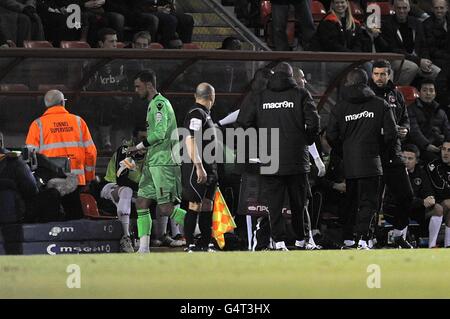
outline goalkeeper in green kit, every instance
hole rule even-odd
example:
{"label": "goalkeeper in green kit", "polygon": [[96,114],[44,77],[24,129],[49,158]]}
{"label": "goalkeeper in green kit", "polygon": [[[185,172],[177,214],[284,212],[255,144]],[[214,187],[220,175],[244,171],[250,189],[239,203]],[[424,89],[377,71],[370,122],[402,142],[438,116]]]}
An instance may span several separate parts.
{"label": "goalkeeper in green kit", "polygon": [[[183,225],[186,211],[179,207],[181,191],[181,176],[180,165],[176,159],[179,154],[173,154],[172,151],[177,149],[178,141],[177,127],[175,114],[170,103],[166,98],[156,91],[156,74],[151,70],[146,70],[136,75],[134,80],[135,90],[140,98],[149,102],[147,113],[147,140],[127,149],[129,153],[135,152],[142,149],[147,148],[147,155],[139,184],[138,197],[136,203],[138,218],[138,235],[140,239],[139,253],[148,253],[152,221],[149,208],[157,205],[162,216],[169,216],[179,224]],[[172,133],[176,136],[176,140],[171,139]]]}

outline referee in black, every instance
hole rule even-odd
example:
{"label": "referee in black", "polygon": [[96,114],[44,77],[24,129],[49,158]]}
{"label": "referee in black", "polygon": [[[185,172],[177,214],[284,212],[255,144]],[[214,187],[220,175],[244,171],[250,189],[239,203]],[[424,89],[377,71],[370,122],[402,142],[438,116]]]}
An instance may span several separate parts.
{"label": "referee in black", "polygon": [[[244,128],[253,127],[258,129],[259,149],[261,155],[262,148],[272,155],[270,163],[261,163],[261,197],[266,199],[268,204],[272,238],[275,243],[275,250],[287,250],[285,243],[285,234],[282,216],[283,201],[287,190],[291,207],[301,208],[297,210],[292,210],[292,219],[294,230],[298,239],[304,238],[304,207],[309,186],[306,174],[310,171],[308,145],[312,144],[319,133],[320,119],[315,105],[309,92],[303,88],[298,87],[293,76],[293,70],[289,63],[281,62],[273,69],[274,74],[270,77],[267,88],[255,97],[254,103],[247,105],[251,109],[238,118],[238,124]],[[277,129],[279,133],[279,138],[270,143]],[[265,170],[264,167],[277,166],[279,167],[272,170]],[[262,136],[265,129],[268,136]],[[267,141],[266,144],[261,145],[262,140]]]}
{"label": "referee in black", "polygon": [[[187,245],[186,252],[203,251],[213,252],[214,250],[210,245],[212,229],[212,220],[213,202],[218,179],[217,169],[217,165],[212,158],[205,158],[204,150],[206,146],[217,142],[216,129],[210,115],[210,111],[215,101],[215,91],[214,87],[207,83],[202,83],[197,86],[195,96],[195,105],[189,109],[184,121],[184,128],[189,130],[189,136],[184,140],[185,145],[184,149],[188,151],[189,160],[182,163],[182,194],[183,200],[187,201],[189,206],[185,218],[184,231]],[[197,216],[201,234],[201,238],[196,246],[194,243],[194,233],[197,222]],[[214,134],[205,134],[206,129]],[[215,146],[212,151],[219,151]]]}
{"label": "referee in black", "polygon": [[[397,132],[393,115],[384,99],[376,97],[374,92],[367,86],[368,78],[365,72],[361,69],[354,69],[347,74],[342,94],[343,98],[331,111],[326,136],[328,141],[332,147],[338,150],[342,147],[345,174],[347,189],[346,193],[347,213],[344,223],[344,248],[370,249],[368,245],[370,221],[375,216],[379,206],[379,196],[380,178],[383,173],[381,158],[384,148],[389,147],[397,137]],[[357,243],[353,241],[353,226],[356,219],[356,237]],[[351,240],[353,244],[348,244]]]}

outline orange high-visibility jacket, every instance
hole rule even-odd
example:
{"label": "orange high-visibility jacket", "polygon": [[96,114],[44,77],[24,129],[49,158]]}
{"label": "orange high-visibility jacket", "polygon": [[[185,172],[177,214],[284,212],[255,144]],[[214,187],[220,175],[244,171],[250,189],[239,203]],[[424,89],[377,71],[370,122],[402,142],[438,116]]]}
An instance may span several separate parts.
{"label": "orange high-visibility jacket", "polygon": [[78,175],[78,185],[84,185],[95,178],[95,170],[97,151],[88,128],[84,120],[78,116],[71,114],[61,105],[50,107],[42,116],[34,121],[30,126],[26,140],[27,147],[34,149],[38,152],[50,157],[70,157],[71,172]]}

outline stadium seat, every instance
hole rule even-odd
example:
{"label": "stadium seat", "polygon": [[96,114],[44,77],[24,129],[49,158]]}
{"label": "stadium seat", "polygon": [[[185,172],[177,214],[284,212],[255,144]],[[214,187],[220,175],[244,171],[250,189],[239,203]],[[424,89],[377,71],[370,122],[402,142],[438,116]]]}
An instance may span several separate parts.
{"label": "stadium seat", "polygon": [[152,42],[151,44],[150,42],[149,49],[164,49],[163,45],[157,42]]}
{"label": "stadium seat", "polygon": [[0,87],[0,91],[29,91],[29,87],[24,84],[1,84]]}
{"label": "stadium seat", "polygon": [[271,17],[272,8],[271,6],[271,2],[266,0],[260,2],[260,21],[262,26],[265,27],[269,21]]}
{"label": "stadium seat", "polygon": [[405,100],[405,104],[408,106],[414,102],[419,96],[419,94],[416,88],[412,86],[396,86],[396,87],[403,95]]}
{"label": "stadium seat", "polygon": [[37,41],[25,40],[24,43],[24,48],[31,48],[29,49],[38,48],[53,48],[52,44],[48,41]]}
{"label": "stadium seat", "polygon": [[352,12],[353,17],[354,17],[361,22],[363,21],[364,15],[363,11],[358,3],[354,1],[350,1],[351,12]]}
{"label": "stadium seat", "polygon": [[50,90],[58,90],[63,92],[67,90],[67,87],[63,84],[40,84],[38,87],[38,91],[41,91],[46,92]]}
{"label": "stadium seat", "polygon": [[83,212],[83,213],[86,218],[93,219],[115,219],[118,217],[114,216],[110,216],[100,215],[95,198],[90,194],[86,193],[81,193],[80,195],[80,199]]}
{"label": "stadium seat", "polygon": [[193,50],[191,49],[196,50],[201,49],[201,48],[198,44],[194,43],[183,43],[183,45],[182,49]]}
{"label": "stadium seat", "polygon": [[392,15],[395,14],[395,11],[392,4],[388,2],[370,2],[366,5],[369,6],[372,4],[377,4],[380,8],[380,12],[382,16]]}
{"label": "stadium seat", "polygon": [[70,48],[90,48],[90,46],[87,42],[81,41],[61,41],[60,47],[65,49]]}
{"label": "stadium seat", "polygon": [[311,10],[314,22],[317,24],[319,23],[326,14],[326,11],[323,5],[320,1],[314,0],[312,3]]}

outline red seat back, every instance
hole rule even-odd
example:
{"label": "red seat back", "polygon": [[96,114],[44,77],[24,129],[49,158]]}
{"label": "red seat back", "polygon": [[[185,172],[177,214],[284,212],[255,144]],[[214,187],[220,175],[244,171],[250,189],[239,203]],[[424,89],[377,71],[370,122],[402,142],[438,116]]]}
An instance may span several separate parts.
{"label": "red seat back", "polygon": [[314,22],[317,23],[326,15],[326,11],[323,5],[320,1],[315,0],[310,4],[312,4],[311,9],[312,14]]}
{"label": "red seat back", "polygon": [[263,0],[260,4],[260,17],[261,25],[264,26],[267,24],[270,19],[272,11],[271,1]]}
{"label": "red seat back", "polygon": [[114,216],[108,216],[100,215],[98,208],[97,203],[95,199],[91,194],[85,193],[81,193],[80,195],[80,199],[83,212],[84,216],[91,219],[116,219],[116,217]]}
{"label": "red seat back", "polygon": [[81,41],[61,41],[60,47],[65,49],[68,48],[90,48],[90,46],[87,42]]}
{"label": "red seat back", "polygon": [[53,48],[52,44],[48,41],[37,41],[25,40],[24,43],[24,48]]}
{"label": "red seat back", "polygon": [[405,103],[407,106],[411,104],[418,98],[419,98],[419,93],[415,87],[411,86],[396,86],[397,89],[403,94],[405,101]]}

